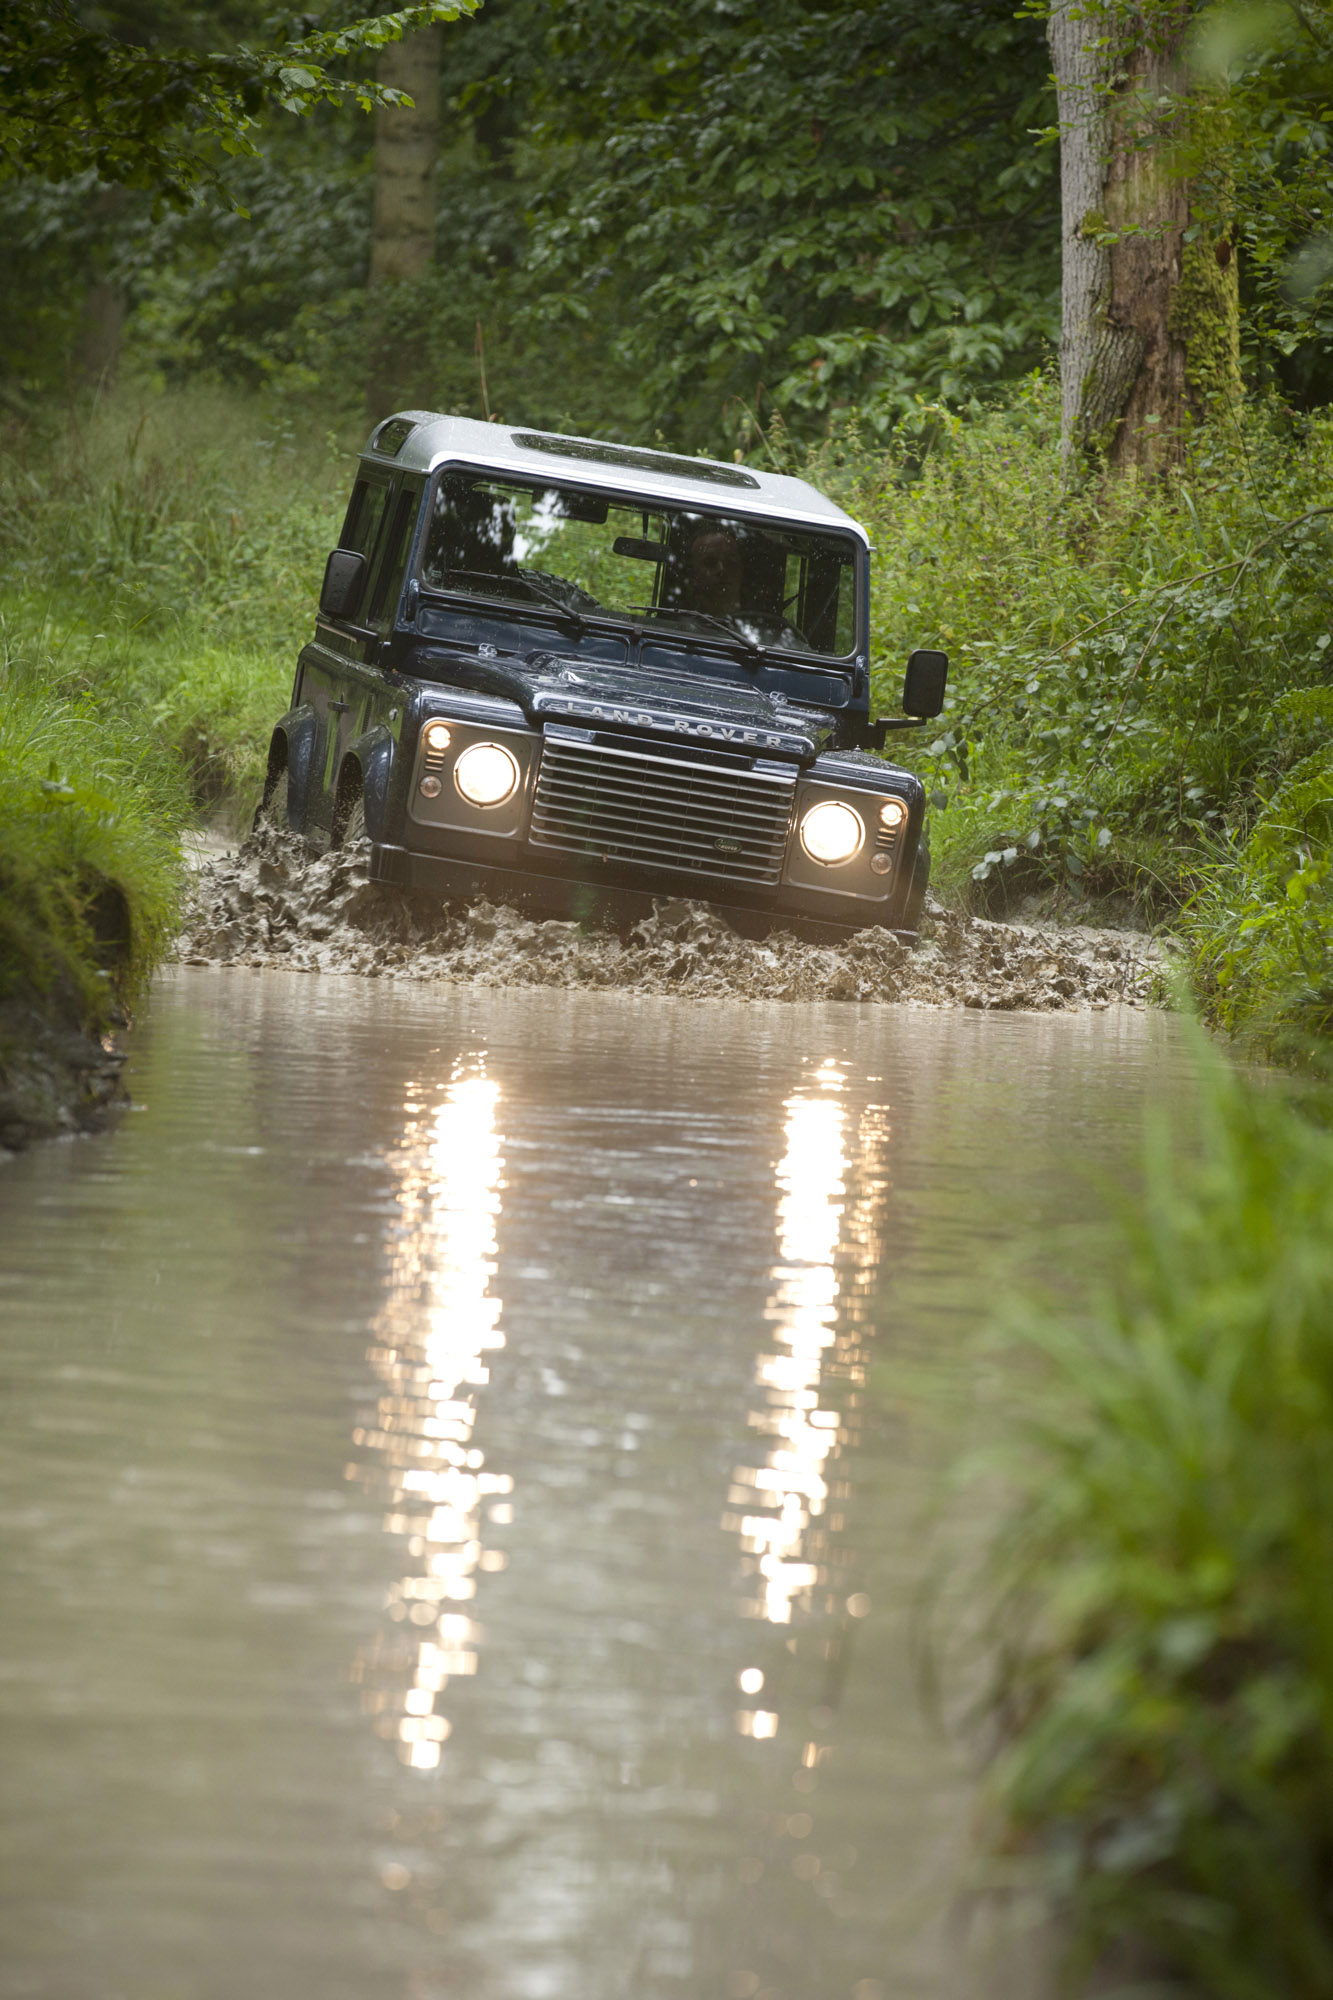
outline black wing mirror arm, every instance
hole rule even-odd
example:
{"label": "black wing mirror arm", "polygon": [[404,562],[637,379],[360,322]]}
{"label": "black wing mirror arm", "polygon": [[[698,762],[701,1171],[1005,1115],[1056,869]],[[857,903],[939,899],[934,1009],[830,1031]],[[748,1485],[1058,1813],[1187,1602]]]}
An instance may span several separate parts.
{"label": "black wing mirror arm", "polygon": [[867,733],[876,748],[882,748],[887,731],[919,727],[938,716],[943,710],[948,671],[948,657],[940,651],[917,649],[909,657],[904,681],[902,705],[907,714],[901,718],[881,718],[870,724]]}
{"label": "black wing mirror arm", "polygon": [[868,724],[866,734],[873,747],[882,750],[888,731],[922,728],[930,718],[922,717],[881,717]]}

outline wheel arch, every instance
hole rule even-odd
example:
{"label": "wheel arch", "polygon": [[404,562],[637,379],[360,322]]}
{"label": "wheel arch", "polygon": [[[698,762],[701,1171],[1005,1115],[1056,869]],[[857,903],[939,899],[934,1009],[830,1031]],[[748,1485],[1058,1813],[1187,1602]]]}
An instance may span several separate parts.
{"label": "wheel arch", "polygon": [[304,705],[287,713],[274,728],[269,745],[264,788],[265,802],[284,769],[288,774],[288,814],[291,826],[304,831],[308,813],[310,784],[317,738],[318,719],[312,707]]}
{"label": "wheel arch", "polygon": [[393,733],[385,726],[381,725],[365,732],[348,746],[340,765],[335,792],[335,826],[359,794],[363,798],[367,831],[372,840],[383,840],[386,828],[389,788],[396,745]]}

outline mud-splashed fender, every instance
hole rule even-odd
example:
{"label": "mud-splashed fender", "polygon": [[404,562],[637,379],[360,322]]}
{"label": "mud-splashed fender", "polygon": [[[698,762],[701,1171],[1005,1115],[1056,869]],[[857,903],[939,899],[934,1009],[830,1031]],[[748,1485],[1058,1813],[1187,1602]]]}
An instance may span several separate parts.
{"label": "mud-splashed fender", "polygon": [[350,744],[341,768],[339,792],[350,764],[359,767],[361,789],[364,803],[367,831],[372,841],[385,838],[389,788],[396,746],[395,735],[386,725],[379,725],[365,732]]}
{"label": "mud-splashed fender", "polygon": [[311,704],[302,704],[286,712],[274,729],[269,748],[268,771],[270,783],[276,773],[285,767],[288,774],[288,814],[291,825],[300,831],[306,828],[311,796],[312,781],[317,786],[319,775],[317,756],[320,739],[318,715]]}

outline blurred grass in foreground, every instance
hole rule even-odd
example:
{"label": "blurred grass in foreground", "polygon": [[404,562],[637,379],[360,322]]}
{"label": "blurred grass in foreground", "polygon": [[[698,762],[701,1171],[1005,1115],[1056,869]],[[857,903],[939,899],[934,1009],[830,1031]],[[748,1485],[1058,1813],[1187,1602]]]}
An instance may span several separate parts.
{"label": "blurred grass in foreground", "polygon": [[1144,1946],[1153,1969],[1113,1990],[1206,1996],[1206,2000],[1326,2000],[1333,1990],[1333,1101],[1313,1087],[1294,1106],[1285,1087],[1244,1080],[1203,1049],[1198,1131],[1178,1137],[1159,1126],[1148,1143],[1144,1198],[1120,1229],[1118,1279],[1079,1314],[1023,1315],[1015,1331],[1025,1404],[1003,1464],[1012,1502],[988,1558],[992,1684],[984,1708],[1000,1744],[990,1775],[992,1847],[1044,1891],[1072,1939],[1077,1984],[1100,1962],[1133,1963]]}

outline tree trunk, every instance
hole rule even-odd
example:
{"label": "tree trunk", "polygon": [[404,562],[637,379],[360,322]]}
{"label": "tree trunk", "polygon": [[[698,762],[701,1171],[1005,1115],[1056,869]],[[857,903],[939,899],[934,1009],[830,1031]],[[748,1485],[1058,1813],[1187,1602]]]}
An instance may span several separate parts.
{"label": "tree trunk", "polygon": [[1186,0],[1143,16],[1081,0],[1054,0],[1048,31],[1057,84],[1061,140],[1063,294],[1061,351],[1062,437],[1067,473],[1101,458],[1115,471],[1156,472],[1180,460],[1190,425],[1240,394],[1237,267],[1229,238],[1213,230],[1186,240],[1191,221],[1191,185],[1181,175],[1179,156],[1188,109],[1183,44],[1190,10]]}
{"label": "tree trunk", "polygon": [[107,389],[114,385],[119,366],[127,302],[124,287],[110,278],[116,232],[126,204],[126,192],[120,187],[98,187],[91,198],[86,211],[89,228],[83,255],[87,279],[71,356],[74,381],[82,388]]}
{"label": "tree trunk", "polygon": [[122,333],[126,314],[126,302],[124,292],[104,278],[96,277],[89,285],[83,300],[74,354],[74,374],[79,385],[86,388],[108,389],[114,385],[120,361]]}
{"label": "tree trunk", "polygon": [[414,99],[413,107],[380,108],[376,116],[373,220],[370,271],[370,284],[417,277],[432,264],[435,246],[435,182],[439,135],[440,29],[423,28],[385,45],[379,60],[379,82],[404,91]]}

